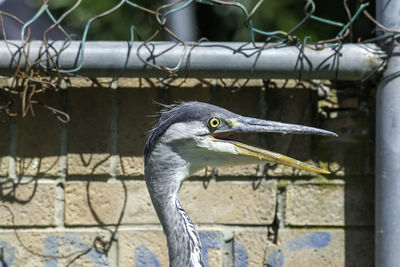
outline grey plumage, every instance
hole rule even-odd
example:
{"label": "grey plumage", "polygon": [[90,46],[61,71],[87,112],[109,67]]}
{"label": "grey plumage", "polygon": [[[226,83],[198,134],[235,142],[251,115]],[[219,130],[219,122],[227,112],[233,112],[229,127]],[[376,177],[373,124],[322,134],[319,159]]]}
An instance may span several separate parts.
{"label": "grey plumage", "polygon": [[179,122],[183,122],[199,120],[211,117],[213,113],[214,114],[219,114],[219,116],[232,117],[237,116],[237,115],[229,111],[214,105],[209,104],[200,102],[187,102],[176,105],[166,106],[162,112],[159,120],[155,127],[151,131],[148,140],[146,144],[144,153],[145,157],[150,153],[156,143],[158,139],[171,125]]}
{"label": "grey plumage", "polygon": [[171,267],[204,267],[201,254],[202,249],[199,236],[193,223],[189,216],[182,207],[178,198],[178,193],[183,181],[194,172],[206,166],[214,166],[240,164],[252,162],[271,161],[306,170],[327,174],[329,172],[296,160],[270,151],[257,148],[225,137],[234,133],[265,132],[273,132],[330,135],[335,135],[334,133],[316,128],[256,119],[241,116],[219,107],[205,103],[195,102],[190,102],[181,104],[162,112],[159,122],[151,131],[144,152],[146,184],[153,204],[166,235]]}

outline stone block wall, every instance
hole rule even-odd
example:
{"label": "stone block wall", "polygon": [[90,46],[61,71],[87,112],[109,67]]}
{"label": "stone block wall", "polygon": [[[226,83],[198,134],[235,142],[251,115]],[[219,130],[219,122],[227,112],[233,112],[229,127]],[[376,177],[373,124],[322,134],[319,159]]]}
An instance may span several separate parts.
{"label": "stone block wall", "polygon": [[[60,123],[51,112],[38,106],[34,107],[34,118],[31,113],[24,118],[9,118],[0,113],[0,266],[168,266],[168,257],[165,238],[152,205],[144,182],[142,153],[147,134],[158,118],[153,116],[161,107],[153,102],[166,103],[194,100],[216,104],[242,115],[320,127],[339,133],[339,138],[285,135],[250,135],[249,142],[305,161],[312,162],[332,171],[327,177],[272,164],[238,166],[201,170],[183,184],[180,194],[182,204],[198,227],[203,246],[205,265],[219,267],[274,266],[374,266],[374,238],[373,116],[368,101],[348,92],[310,83],[297,84],[293,82],[252,80],[244,87],[234,92],[218,80],[178,80],[167,84],[151,79],[120,79],[117,84],[97,83],[82,79],[72,79],[62,91],[38,96],[39,101],[67,112],[71,118],[68,124]],[[225,85],[233,82],[225,80]]]}

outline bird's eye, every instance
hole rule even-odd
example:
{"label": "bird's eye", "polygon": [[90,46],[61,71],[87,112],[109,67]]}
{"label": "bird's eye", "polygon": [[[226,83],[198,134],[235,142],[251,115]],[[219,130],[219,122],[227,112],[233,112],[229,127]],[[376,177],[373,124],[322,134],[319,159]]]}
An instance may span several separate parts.
{"label": "bird's eye", "polygon": [[216,117],[211,117],[208,121],[208,123],[209,127],[213,128],[217,128],[220,124],[220,119]]}

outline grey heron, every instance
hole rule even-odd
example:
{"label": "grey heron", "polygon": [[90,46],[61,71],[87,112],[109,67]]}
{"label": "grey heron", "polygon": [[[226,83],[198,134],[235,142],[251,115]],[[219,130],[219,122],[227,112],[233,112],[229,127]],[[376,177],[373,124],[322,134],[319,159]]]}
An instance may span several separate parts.
{"label": "grey heron", "polygon": [[146,183],[152,202],[166,235],[171,267],[182,267],[187,266],[194,267],[203,266],[201,251],[201,244],[198,233],[192,220],[182,207],[178,197],[179,190],[183,181],[193,173],[207,166],[214,166],[231,165],[267,161],[283,164],[296,168],[325,174],[329,172],[283,155],[242,143],[232,139],[228,136],[235,133],[293,133],[300,134],[337,135],[332,132],[316,128],[259,119],[241,116],[222,108],[209,104],[198,102],[185,102],[163,112],[158,122],[149,135],[145,148],[144,154]]}

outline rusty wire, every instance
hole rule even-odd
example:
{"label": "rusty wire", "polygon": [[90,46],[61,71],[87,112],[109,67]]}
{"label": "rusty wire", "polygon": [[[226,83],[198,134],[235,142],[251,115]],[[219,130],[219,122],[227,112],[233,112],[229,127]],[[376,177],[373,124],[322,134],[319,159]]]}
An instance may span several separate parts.
{"label": "rusty wire", "polygon": [[[368,11],[369,2],[360,1],[360,5],[353,14],[349,8],[347,0],[343,0],[343,8],[347,18],[347,22],[338,22],[315,16],[316,5],[313,0],[306,0],[304,7],[304,18],[289,30],[279,29],[275,31],[269,32],[257,28],[253,22],[253,18],[260,6],[266,3],[262,0],[257,1],[249,10],[240,1],[220,0],[178,0],[168,4],[160,5],[155,11],[128,0],[121,0],[110,9],[96,15],[88,20],[82,34],[82,48],[77,59],[77,68],[66,70],[57,64],[58,57],[71,43],[73,37],[64,29],[65,18],[80,7],[82,1],[78,0],[62,14],[58,18],[54,17],[49,7],[50,0],[42,0],[42,3],[33,18],[25,22],[14,15],[0,10],[0,25],[3,39],[10,53],[13,54],[6,32],[4,16],[21,25],[21,38],[23,45],[19,49],[18,55],[13,55],[11,64],[15,66],[14,75],[1,79],[10,79],[7,86],[0,86],[0,92],[9,96],[0,108],[0,112],[4,112],[7,116],[19,116],[24,117],[29,113],[35,115],[34,107],[39,106],[48,110],[54,114],[58,120],[64,123],[69,121],[69,115],[56,108],[45,104],[36,99],[38,95],[50,90],[59,91],[59,81],[67,76],[72,76],[78,74],[83,62],[85,45],[92,22],[102,18],[122,8],[133,8],[138,12],[143,12],[153,18],[157,26],[156,30],[138,48],[136,52],[138,58],[151,67],[164,71],[171,77],[176,77],[176,72],[180,69],[186,54],[190,60],[190,54],[194,46],[189,49],[187,43],[182,40],[170,29],[166,25],[169,15],[185,8],[190,5],[198,4],[230,7],[239,9],[243,15],[243,22],[249,33],[249,40],[260,52],[268,47],[278,47],[296,45],[300,47],[300,56],[305,47],[318,50],[328,46],[340,47],[345,40],[352,37],[354,21],[363,16],[376,25],[379,30],[386,33],[372,40],[379,42],[382,38],[396,40],[399,36],[399,31],[387,28],[375,19]],[[158,37],[161,33],[170,35],[175,41],[183,46],[183,50],[177,65],[173,67],[159,65],[142,58],[140,51],[144,49],[148,49],[147,45]],[[310,35],[301,40],[293,34],[306,23],[312,20],[339,27],[337,35],[325,40],[314,41]],[[41,16],[47,16],[54,22],[42,34],[43,53],[33,63],[28,60],[30,50],[31,34],[30,25]],[[65,38],[65,44],[58,50],[52,46],[48,37],[49,31],[59,30]],[[263,45],[257,45],[255,35],[260,35],[264,37],[265,41]],[[14,99],[19,99],[21,108],[18,112],[14,107]],[[134,42],[134,27],[131,31],[131,42]],[[24,69],[20,68],[22,60],[26,63]],[[190,69],[190,62],[184,67]],[[257,64],[257,56],[252,69]],[[299,71],[299,80],[303,71]],[[243,87],[248,82],[246,81],[239,88]],[[205,42],[205,38],[198,41]]]}

